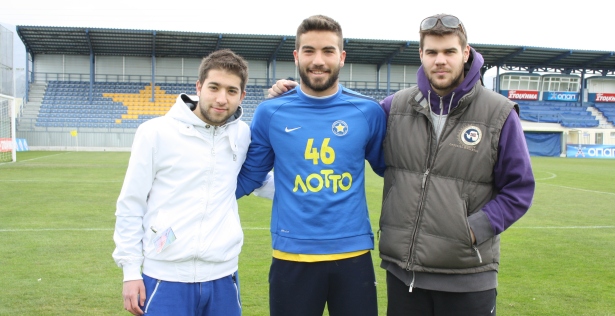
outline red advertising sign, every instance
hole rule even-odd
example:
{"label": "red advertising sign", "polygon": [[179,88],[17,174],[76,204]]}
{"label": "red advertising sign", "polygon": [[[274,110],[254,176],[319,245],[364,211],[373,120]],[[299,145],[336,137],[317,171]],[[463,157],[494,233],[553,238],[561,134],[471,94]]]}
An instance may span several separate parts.
{"label": "red advertising sign", "polygon": [[0,138],[0,152],[8,152],[12,151],[13,146],[12,139],[10,138]]}
{"label": "red advertising sign", "polygon": [[508,93],[508,98],[512,100],[538,100],[538,91],[526,90],[509,90]]}
{"label": "red advertising sign", "polygon": [[615,103],[615,93],[597,93],[596,96],[595,102],[606,102]]}

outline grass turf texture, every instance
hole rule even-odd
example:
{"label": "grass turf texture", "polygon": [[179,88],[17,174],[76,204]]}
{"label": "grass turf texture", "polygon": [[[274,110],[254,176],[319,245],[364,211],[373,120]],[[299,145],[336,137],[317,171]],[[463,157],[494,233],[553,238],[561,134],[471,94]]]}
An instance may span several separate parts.
{"label": "grass turf texture", "polygon": [[[0,300],[0,315],[129,315],[123,309],[121,294],[122,272],[112,261],[115,202],[120,191],[129,156],[126,152],[33,152],[18,152],[18,162],[0,165],[0,286],[3,290]],[[534,203],[528,214],[502,235],[502,254],[500,268],[497,311],[499,315],[615,315],[615,208],[615,160],[532,157],[534,172],[537,179],[537,188]],[[269,227],[270,201],[250,196],[239,200],[240,214],[245,237],[239,268],[244,315],[268,315],[268,271],[271,260]],[[373,230],[377,231],[383,180],[369,171],[366,179],[368,199]],[[372,253],[377,277],[380,315],[386,315],[386,286],[384,269],[379,268],[377,249]]]}

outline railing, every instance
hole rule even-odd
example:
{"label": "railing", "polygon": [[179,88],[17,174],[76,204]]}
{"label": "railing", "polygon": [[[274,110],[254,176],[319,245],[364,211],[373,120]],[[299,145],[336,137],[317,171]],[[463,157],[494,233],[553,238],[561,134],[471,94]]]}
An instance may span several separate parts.
{"label": "railing", "polygon": [[[373,81],[340,81],[344,86],[350,89],[372,89],[387,90],[387,82],[380,82],[380,83]],[[404,82],[390,82],[390,91],[396,91],[416,85],[416,83]]]}
{"label": "railing", "polygon": [[[33,75],[34,82],[67,81],[76,81],[89,82],[90,78],[90,74],[66,73],[53,73],[35,72]],[[110,74],[95,74],[95,82],[151,82],[151,75],[132,75]],[[387,86],[387,82],[365,81],[339,81],[346,87],[352,89],[375,89],[386,90]],[[194,83],[198,80],[198,76],[165,76],[155,75],[156,83]],[[272,83],[270,84],[266,78],[249,78],[248,85],[255,85],[268,87],[276,81],[276,79],[269,79]],[[416,85],[416,83],[408,82],[390,82],[390,90],[396,91]]]}
{"label": "railing", "polygon": [[[49,73],[35,72],[33,78],[34,82],[67,81],[74,81],[89,82],[90,78],[89,74],[56,73]],[[130,75],[108,74],[95,74],[95,82],[151,82],[151,75]],[[162,76],[156,75],[155,77],[156,83],[194,83],[198,80],[198,76]],[[252,85],[269,86],[266,78],[250,78],[247,84]]]}
{"label": "railing", "polygon": [[33,80],[35,83],[38,82],[61,81],[90,81],[90,74],[78,74],[56,73],[46,73],[34,72],[33,75]]}

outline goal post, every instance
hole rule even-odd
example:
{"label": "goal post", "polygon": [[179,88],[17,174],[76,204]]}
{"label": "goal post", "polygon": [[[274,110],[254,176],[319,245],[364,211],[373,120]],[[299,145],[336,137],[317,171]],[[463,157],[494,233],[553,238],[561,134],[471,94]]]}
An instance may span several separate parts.
{"label": "goal post", "polygon": [[0,94],[0,163],[11,162],[16,161],[16,152],[17,148],[16,143],[16,134],[15,119],[16,115],[15,106],[15,98],[7,95]]}

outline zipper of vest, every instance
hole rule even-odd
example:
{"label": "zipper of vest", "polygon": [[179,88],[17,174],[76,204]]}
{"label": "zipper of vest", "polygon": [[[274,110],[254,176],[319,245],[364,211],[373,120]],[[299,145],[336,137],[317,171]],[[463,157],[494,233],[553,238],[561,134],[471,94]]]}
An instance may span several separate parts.
{"label": "zipper of vest", "polygon": [[478,249],[475,245],[472,246],[473,248],[476,252],[479,259],[479,263],[482,263],[482,258]]}
{"label": "zipper of vest", "polygon": [[[431,136],[429,139],[428,145],[429,151],[428,149],[427,165],[427,169],[423,174],[421,187],[422,193],[421,191],[421,196],[420,203],[418,207],[418,212],[417,221],[415,225],[415,229],[412,236],[411,245],[414,245],[419,225],[419,222],[422,215],[422,211],[424,203],[425,195],[425,190],[427,178],[429,177],[431,161],[432,163],[434,159],[429,157],[432,155],[431,150]],[[412,250],[413,246],[410,246],[409,252],[410,256],[406,267],[406,271],[411,271],[411,265],[413,264],[412,255]],[[433,127],[433,123],[431,126]]]}
{"label": "zipper of vest", "polygon": [[[419,213],[417,217],[417,224],[415,225],[415,229],[413,233],[411,245],[413,245],[415,241],[418,229],[419,223],[418,223],[422,215],[422,209],[424,201],[425,193],[424,188],[425,190],[426,180],[430,171],[429,167],[423,174],[422,185],[421,199],[419,207]],[[410,271],[410,266],[413,264],[412,260],[408,260],[406,268],[407,271]],[[412,246],[409,248],[410,257],[412,257]]]}
{"label": "zipper of vest", "polygon": [[424,189],[426,184],[426,179],[429,174],[430,170],[431,169],[428,169],[424,172],[422,180],[422,184],[421,188]]}
{"label": "zipper of vest", "polygon": [[412,280],[409,286],[409,292],[411,293],[413,289],[415,277],[415,273],[416,272],[412,271]]}

